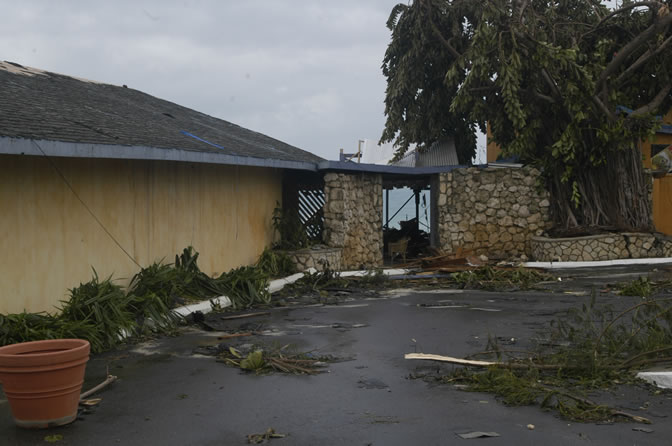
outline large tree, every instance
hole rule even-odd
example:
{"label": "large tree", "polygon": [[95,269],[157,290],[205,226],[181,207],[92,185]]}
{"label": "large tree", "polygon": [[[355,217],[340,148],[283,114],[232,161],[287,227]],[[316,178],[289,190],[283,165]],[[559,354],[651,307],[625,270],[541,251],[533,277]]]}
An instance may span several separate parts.
{"label": "large tree", "polygon": [[556,223],[561,228],[609,227],[625,230],[648,230],[652,228],[648,188],[643,169],[640,142],[651,136],[659,124],[655,117],[672,107],[672,0],[652,1],[621,1],[615,6],[596,0],[418,0],[395,6],[387,23],[393,37],[384,58],[383,71],[388,81],[385,104],[387,120],[381,141],[395,141],[402,154],[412,142],[424,147],[445,136],[454,136],[462,163],[475,154],[474,128],[489,122],[494,139],[508,155],[518,155],[524,161],[542,168],[546,185],[553,198],[552,208]]}

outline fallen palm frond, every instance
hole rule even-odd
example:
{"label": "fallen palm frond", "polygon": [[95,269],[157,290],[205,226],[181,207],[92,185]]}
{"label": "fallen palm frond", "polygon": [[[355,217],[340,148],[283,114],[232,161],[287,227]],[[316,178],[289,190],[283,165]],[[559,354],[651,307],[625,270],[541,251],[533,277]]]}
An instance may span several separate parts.
{"label": "fallen palm frond", "polygon": [[285,252],[266,248],[259,257],[255,265],[259,269],[273,278],[289,276],[297,272],[296,267],[293,261]]}
{"label": "fallen palm frond", "polygon": [[647,424],[649,420],[587,399],[582,394],[589,390],[609,387],[617,383],[622,384],[636,382],[635,374],[643,368],[663,364],[672,364],[672,298],[647,299],[618,312],[607,306],[598,308],[595,304],[595,292],[591,299],[579,309],[571,309],[566,317],[552,321],[549,335],[531,351],[506,351],[497,344],[497,338],[490,338],[487,351],[469,357],[479,356],[484,360],[464,359],[438,355],[412,353],[406,355],[406,359],[417,359],[439,361],[465,366],[442,378],[444,382],[460,382],[466,385],[468,390],[493,393],[506,404],[515,405],[537,404],[546,409],[553,409],[566,418],[578,421],[602,421],[622,417]]}
{"label": "fallen palm frond", "polygon": [[271,301],[271,296],[268,290],[269,278],[268,274],[257,268],[249,266],[242,266],[221,275],[216,279],[213,279],[213,283],[220,292],[231,299],[233,309],[249,308],[257,304],[269,305]]}
{"label": "fallen palm frond", "polygon": [[326,361],[332,358],[316,358],[304,353],[297,353],[287,352],[288,345],[278,349],[274,349],[252,348],[248,354],[245,354],[231,346],[217,357],[217,361],[248,371],[258,374],[265,374],[275,372],[302,375],[302,374],[311,375],[321,373],[326,365]]}
{"label": "fallen palm frond", "polygon": [[226,294],[230,298],[234,309],[247,308],[259,304],[269,304],[268,275],[255,267],[242,267],[223,274],[216,278],[211,278],[200,270],[197,263],[198,253],[189,246],[176,258],[174,264],[155,263],[141,270],[134,276],[126,290],[115,284],[111,278],[101,280],[94,268],[92,280],[70,290],[69,299],[62,301],[58,313],[25,313],[0,315],[0,345],[38,340],[64,338],[79,338],[88,340],[94,353],[110,349],[130,336],[137,336],[155,332],[173,332],[182,318],[171,309],[187,300],[204,300]]}
{"label": "fallen palm frond", "polygon": [[95,336],[91,334],[84,337],[91,343],[92,351],[97,352],[108,349],[119,343],[125,333],[133,333],[137,327],[135,314],[129,308],[131,297],[125,294],[121,287],[113,283],[110,278],[100,280],[95,270],[93,279],[70,290],[70,299],[61,302],[60,314],[56,317],[62,321],[66,322],[85,321],[91,323],[95,330]]}
{"label": "fallen palm frond", "polygon": [[464,288],[471,288],[491,290],[512,289],[528,289],[537,283],[550,280],[554,280],[553,276],[538,270],[522,267],[513,269],[488,266],[484,266],[474,269],[452,273],[452,280]]}
{"label": "fallen palm frond", "polygon": [[197,264],[198,252],[193,251],[193,247],[187,247],[180,256],[176,256],[175,263],[166,265],[157,263],[141,270],[133,279],[129,288],[131,293],[144,297],[154,295],[167,306],[171,307],[183,301],[201,301],[224,295],[230,298],[234,309],[246,308],[258,304],[269,304],[270,296],[267,290],[269,278],[268,273],[259,268],[249,266],[245,266],[234,269],[215,278],[209,276],[201,271]]}
{"label": "fallen palm frond", "polygon": [[23,313],[0,315],[0,345],[5,345],[34,340],[73,338],[88,339],[93,349],[102,349],[104,342],[99,333],[97,328],[93,322],[88,320],[76,321],[68,321],[46,313]]}

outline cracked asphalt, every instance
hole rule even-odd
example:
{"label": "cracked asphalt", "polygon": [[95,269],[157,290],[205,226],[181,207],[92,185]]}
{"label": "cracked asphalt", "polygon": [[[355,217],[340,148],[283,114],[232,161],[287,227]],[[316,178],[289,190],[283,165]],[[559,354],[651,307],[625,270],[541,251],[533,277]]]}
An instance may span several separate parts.
{"label": "cracked asphalt", "polygon": [[[621,308],[639,299],[600,292],[609,284],[652,273],[648,267],[556,272],[564,281],[546,284],[547,291],[492,292],[446,289],[402,289],[385,291],[378,297],[351,295],[334,305],[292,305],[271,309],[269,313],[251,318],[223,320],[216,314],[208,318],[220,331],[205,331],[192,326],[182,330],[180,337],[166,337],[90,357],[84,389],[103,381],[108,370],[120,379],[96,396],[103,398],[99,406],[68,426],[38,431],[23,430],[14,426],[4,394],[0,393],[0,445],[44,445],[46,435],[60,434],[62,445],[245,445],[247,435],[273,429],[287,437],[268,440],[273,445],[448,445],[452,444],[523,445],[668,445],[672,436],[672,392],[655,393],[643,386],[617,388],[598,396],[603,400],[654,421],[649,426],[621,421],[610,425],[573,423],[535,407],[506,407],[492,395],[464,392],[450,385],[433,383],[409,377],[451,369],[448,365],[403,359],[406,352],[422,352],[462,357],[485,349],[489,335],[515,343],[517,348],[525,348],[555,318],[589,300],[592,288],[598,290],[598,300]],[[296,350],[348,359],[329,364],[326,372],[315,376],[257,375],[244,373],[200,353],[222,342],[216,337],[226,332],[252,328],[262,334],[229,340],[232,346],[250,343],[277,346],[291,344]],[[496,432],[500,437],[463,440],[456,434],[475,431]],[[632,430],[644,427],[652,431]]]}

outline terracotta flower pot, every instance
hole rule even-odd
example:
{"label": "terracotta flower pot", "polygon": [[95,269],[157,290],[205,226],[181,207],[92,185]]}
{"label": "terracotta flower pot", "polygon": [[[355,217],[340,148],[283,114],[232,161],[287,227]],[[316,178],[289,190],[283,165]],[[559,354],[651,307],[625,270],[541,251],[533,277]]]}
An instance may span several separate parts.
{"label": "terracotta flower pot", "polygon": [[78,339],[56,339],[21,343],[0,347],[0,381],[9,402],[16,424],[21,427],[32,428],[43,428],[67,424],[76,419],[79,399],[85,371],[86,364],[89,358],[90,346],[89,341]]}

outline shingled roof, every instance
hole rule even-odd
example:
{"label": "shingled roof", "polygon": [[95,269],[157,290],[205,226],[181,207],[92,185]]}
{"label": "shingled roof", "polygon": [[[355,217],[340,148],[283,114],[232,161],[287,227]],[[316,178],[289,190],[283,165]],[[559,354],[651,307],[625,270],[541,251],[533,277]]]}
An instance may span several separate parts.
{"label": "shingled roof", "polygon": [[[95,82],[22,66],[11,62],[0,62],[0,139],[62,142],[75,144],[48,145],[52,156],[102,156],[95,151],[103,151],[106,157],[135,158],[197,160],[201,159],[229,164],[271,165],[281,167],[312,166],[323,160],[318,156],[265,135],[152,96],[134,89]],[[54,153],[66,147],[78,147],[67,151],[72,154]],[[262,160],[279,161],[270,164]],[[162,157],[169,152],[174,154],[168,157]],[[0,153],[12,153],[1,149]]]}

